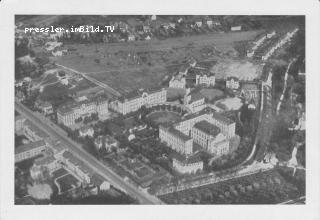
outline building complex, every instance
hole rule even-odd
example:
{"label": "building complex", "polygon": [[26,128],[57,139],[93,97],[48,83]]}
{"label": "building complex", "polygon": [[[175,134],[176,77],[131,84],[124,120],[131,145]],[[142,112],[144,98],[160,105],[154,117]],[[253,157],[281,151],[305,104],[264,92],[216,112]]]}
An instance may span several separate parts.
{"label": "building complex", "polygon": [[125,115],[131,112],[134,112],[138,110],[143,106],[148,105],[158,104],[166,102],[167,98],[167,93],[166,89],[162,88],[160,89],[138,90],[134,92],[124,95],[117,100],[114,101],[110,103],[110,109],[122,114]]}
{"label": "building complex", "polygon": [[57,119],[59,124],[62,124],[66,126],[70,126],[76,123],[76,120],[80,118],[84,118],[92,115],[93,114],[98,114],[99,119],[100,118],[107,118],[109,113],[108,108],[108,100],[105,98],[100,96],[89,100],[87,99],[82,101],[76,102],[78,101],[74,101],[64,104],[58,108],[57,113]]}

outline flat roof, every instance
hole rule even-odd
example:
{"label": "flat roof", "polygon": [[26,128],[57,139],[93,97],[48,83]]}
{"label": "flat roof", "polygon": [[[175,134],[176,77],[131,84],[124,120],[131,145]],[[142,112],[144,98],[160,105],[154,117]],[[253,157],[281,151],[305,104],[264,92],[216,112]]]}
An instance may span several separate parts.
{"label": "flat roof", "polygon": [[214,137],[218,135],[221,131],[218,127],[204,120],[199,122],[198,122],[193,126],[196,128],[200,130],[209,135],[215,136]]}

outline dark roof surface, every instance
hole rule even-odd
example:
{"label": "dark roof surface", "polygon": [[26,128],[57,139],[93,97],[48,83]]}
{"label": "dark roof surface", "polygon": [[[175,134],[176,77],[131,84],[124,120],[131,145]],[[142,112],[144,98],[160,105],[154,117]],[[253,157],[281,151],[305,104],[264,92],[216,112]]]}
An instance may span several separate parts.
{"label": "dark roof surface", "polygon": [[218,127],[204,120],[202,121],[201,121],[195,124],[194,127],[206,133],[206,134],[214,136],[214,137],[218,135],[221,131]]}

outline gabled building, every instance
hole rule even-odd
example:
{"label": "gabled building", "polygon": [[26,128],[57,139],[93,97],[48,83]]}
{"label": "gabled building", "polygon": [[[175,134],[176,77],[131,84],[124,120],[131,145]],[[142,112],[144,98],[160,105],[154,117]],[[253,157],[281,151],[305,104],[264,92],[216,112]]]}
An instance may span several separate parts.
{"label": "gabled building", "polygon": [[164,88],[159,89],[139,90],[137,90],[132,92],[124,95],[117,100],[114,101],[110,103],[110,108],[115,111],[124,115],[125,115],[131,112],[134,112],[140,109],[142,106],[147,105],[158,104],[166,102],[167,98],[167,92],[165,88]]}
{"label": "gabled building", "polygon": [[28,120],[27,119],[24,123],[22,131],[25,136],[31,141],[33,142],[46,139],[49,138],[49,135],[42,130],[41,130],[30,121]]}
{"label": "gabled building", "polygon": [[226,88],[234,90],[238,90],[240,86],[240,83],[238,78],[236,77],[227,77],[226,82]]}
{"label": "gabled building", "polygon": [[190,174],[194,174],[195,173],[203,170],[203,162],[199,156],[200,155],[193,155],[189,157],[185,157],[185,156],[177,154],[174,154],[172,157],[172,165],[174,169],[180,173],[186,174],[186,173]]}
{"label": "gabled building", "polygon": [[240,96],[244,98],[246,101],[247,102],[251,101],[253,99],[255,103],[259,103],[260,95],[260,89],[258,83],[244,82],[241,86]]}
{"label": "gabled building", "polygon": [[117,149],[119,147],[120,143],[113,137],[109,135],[103,136],[102,134],[95,139],[94,143],[98,150],[99,149],[104,149],[108,152],[110,152],[112,149],[113,148]]}
{"label": "gabled building", "polygon": [[47,146],[45,142],[46,141],[40,140],[38,141],[32,142],[15,148],[15,163],[28,159],[29,159],[43,153],[46,150]]}
{"label": "gabled building", "polygon": [[79,131],[79,135],[80,137],[84,137],[88,136],[89,137],[93,137],[94,133],[94,129],[90,126],[84,126],[80,128]]}
{"label": "gabled building", "polygon": [[169,82],[169,87],[172,88],[185,88],[186,86],[186,80],[185,76],[181,75],[177,75],[173,76]]}
{"label": "gabled building", "polygon": [[202,110],[206,107],[205,102],[205,98],[200,92],[198,89],[196,89],[192,91],[190,91],[190,88],[188,88],[184,97],[184,99],[183,101],[185,106],[190,109],[192,113],[198,112]]}
{"label": "gabled building", "polygon": [[70,126],[76,123],[75,120],[80,118],[84,118],[90,116],[92,115],[90,114],[98,114],[99,119],[100,118],[104,118],[108,117],[109,112],[108,111],[108,100],[105,98],[101,96],[94,98],[90,100],[86,100],[78,102],[73,101],[62,105],[58,108],[57,113],[58,123],[63,124],[66,126]]}

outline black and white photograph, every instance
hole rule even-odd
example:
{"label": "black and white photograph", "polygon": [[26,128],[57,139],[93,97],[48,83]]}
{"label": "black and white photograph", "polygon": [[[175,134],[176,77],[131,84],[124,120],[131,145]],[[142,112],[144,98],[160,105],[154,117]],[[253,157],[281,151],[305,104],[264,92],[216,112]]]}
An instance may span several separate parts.
{"label": "black and white photograph", "polygon": [[15,204],[228,204],[304,204],[305,200],[305,16],[258,16],[134,15],[15,15]]}
{"label": "black and white photograph", "polygon": [[[311,69],[308,59],[320,59],[309,54],[306,46],[311,44],[306,33],[315,27],[306,24],[309,18],[306,13],[263,13],[257,14],[245,13],[201,13],[178,11],[174,13],[147,11],[140,13],[123,13],[114,9],[113,13],[58,13],[49,13],[18,10],[10,15],[13,25],[0,25],[10,32],[11,51],[7,56],[11,66],[13,82],[0,80],[13,92],[1,91],[3,97],[11,95],[12,110],[4,110],[12,119],[12,130],[7,129],[6,134],[13,145],[3,143],[1,148],[10,148],[9,153],[1,151],[3,158],[13,158],[6,163],[6,171],[12,174],[11,206],[15,209],[33,207],[61,207],[67,211],[69,206],[81,209],[100,208],[106,212],[113,207],[123,213],[128,204],[132,210],[139,209],[140,205],[157,205],[152,207],[169,207],[171,211],[160,211],[174,214],[175,204],[182,211],[188,209],[207,208],[207,219],[211,219],[217,209],[210,214],[210,207],[223,207],[223,213],[234,207],[254,208],[256,219],[262,207],[291,208],[306,211],[307,205],[316,206],[319,202],[319,167],[312,168],[314,172],[310,173],[311,166],[317,166],[318,162],[310,165],[309,161],[319,160],[318,125],[307,125],[319,122],[319,93],[311,93],[306,79],[316,74],[319,69]],[[267,219],[286,219],[272,211]],[[311,84],[317,88],[319,76]],[[314,177],[314,185],[307,187],[309,181]],[[56,219],[65,219],[62,211]],[[319,212],[307,216],[319,217]],[[113,213],[111,219],[119,219]],[[2,67],[1,74],[8,70]],[[309,198],[308,190],[314,196]]]}

